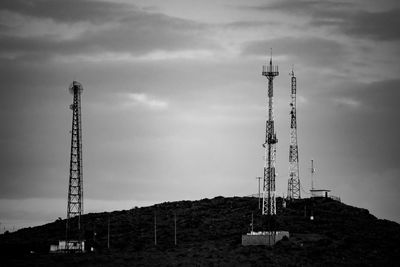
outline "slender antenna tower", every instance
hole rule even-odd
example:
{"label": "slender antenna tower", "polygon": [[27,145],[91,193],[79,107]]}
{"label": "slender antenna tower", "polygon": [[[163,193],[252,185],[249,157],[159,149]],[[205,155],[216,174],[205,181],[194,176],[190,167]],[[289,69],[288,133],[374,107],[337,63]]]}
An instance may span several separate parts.
{"label": "slender antenna tower", "polygon": [[289,168],[288,191],[288,196],[287,194],[288,199],[301,199],[300,190],[299,165],[298,160],[298,154],[297,131],[297,127],[296,94],[297,89],[296,86],[296,79],[293,68],[291,74],[291,102],[290,104],[291,108],[290,117],[291,115],[290,124],[290,136],[289,159]]}
{"label": "slender antenna tower", "polygon": [[275,177],[276,145],[277,141],[276,134],[274,127],[273,108],[273,81],[274,77],[279,75],[278,66],[272,66],[272,50],[271,48],[271,56],[270,60],[269,65],[264,65],[262,71],[262,75],[268,79],[268,119],[266,122],[266,139],[263,145],[265,149],[265,156],[263,188],[263,198],[262,215],[276,215],[275,187]]}
{"label": "slender antenna tower", "polygon": [[83,182],[82,159],[82,139],[81,116],[81,95],[83,88],[79,82],[73,81],[69,88],[69,92],[73,95],[73,102],[70,106],[70,108],[73,112],[72,122],[71,139],[70,165],[67,212],[66,235],[66,243],[71,237],[71,233],[73,228],[71,218],[78,216],[76,227],[78,231],[78,238],[80,242],[81,219],[80,219],[83,212]]}

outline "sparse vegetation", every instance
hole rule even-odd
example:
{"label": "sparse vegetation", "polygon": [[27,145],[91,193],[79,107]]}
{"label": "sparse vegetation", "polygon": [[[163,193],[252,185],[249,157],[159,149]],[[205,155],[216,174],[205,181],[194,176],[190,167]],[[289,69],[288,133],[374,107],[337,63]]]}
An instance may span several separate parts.
{"label": "sparse vegetation", "polygon": [[[254,230],[260,230],[263,223],[258,207],[258,200],[254,198],[228,198],[218,197],[196,201],[167,202],[148,207],[105,213],[87,214],[83,216],[84,236],[88,247],[95,246],[96,252],[74,255],[48,254],[49,246],[64,238],[65,230],[65,220],[59,220],[42,226],[22,229],[16,232],[0,236],[0,248],[4,256],[1,261],[6,266],[70,266],[75,263],[81,266],[151,266],[155,265],[170,266],[207,266],[211,265],[234,266],[383,266],[395,266],[400,260],[400,225],[390,221],[377,219],[366,210],[352,207],[330,199],[300,200],[289,203],[285,209],[280,204],[275,224],[277,229],[288,230],[292,237],[283,239],[272,248],[257,246],[241,247],[241,235],[251,230],[251,213],[254,213]],[[108,216],[110,216],[111,249],[107,250],[107,228]],[[174,246],[174,212],[177,216],[177,237],[178,245]],[[157,213],[157,246],[154,245],[154,213]],[[311,213],[316,217],[313,221],[308,220]]]}

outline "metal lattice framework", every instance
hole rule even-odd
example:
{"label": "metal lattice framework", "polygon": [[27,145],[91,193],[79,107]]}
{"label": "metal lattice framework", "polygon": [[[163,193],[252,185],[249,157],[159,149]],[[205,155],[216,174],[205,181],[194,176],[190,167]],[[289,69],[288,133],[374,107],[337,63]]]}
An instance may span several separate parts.
{"label": "metal lattice framework", "polygon": [[70,108],[73,112],[72,122],[71,139],[70,169],[69,180],[68,195],[66,237],[67,241],[70,237],[71,225],[70,219],[77,216],[78,217],[77,224],[78,232],[80,229],[80,218],[83,213],[83,182],[82,159],[82,139],[81,116],[81,95],[83,88],[81,84],[75,81],[73,81],[69,88],[70,93],[73,94],[73,102],[70,106]]}
{"label": "metal lattice framework", "polygon": [[300,190],[299,165],[298,160],[298,154],[297,131],[297,125],[296,102],[296,90],[297,92],[296,83],[296,78],[292,69],[291,78],[291,102],[290,104],[291,108],[290,117],[291,115],[290,126],[290,136],[289,159],[289,168],[288,191],[288,199],[301,199]]}
{"label": "metal lattice framework", "polygon": [[268,118],[266,122],[266,136],[265,143],[262,145],[265,149],[265,162],[264,169],[263,192],[263,196],[262,215],[275,215],[276,213],[275,184],[275,179],[276,175],[275,171],[276,153],[276,143],[278,142],[275,131],[274,127],[273,104],[273,81],[274,77],[279,75],[278,66],[272,66],[272,56],[268,65],[263,65],[262,75],[268,79]]}

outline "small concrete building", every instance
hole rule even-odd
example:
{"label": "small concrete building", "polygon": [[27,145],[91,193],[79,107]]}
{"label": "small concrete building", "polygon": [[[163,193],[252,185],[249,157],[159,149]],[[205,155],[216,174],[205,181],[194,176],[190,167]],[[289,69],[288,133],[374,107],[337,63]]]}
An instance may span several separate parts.
{"label": "small concrete building", "polygon": [[56,253],[75,252],[85,252],[85,241],[69,240],[68,242],[64,240],[60,240],[58,245],[50,245],[50,253]]}
{"label": "small concrete building", "polygon": [[58,252],[58,245],[50,245],[50,251],[51,253],[55,253]]}
{"label": "small concrete building", "polygon": [[275,243],[279,241],[285,236],[289,239],[289,232],[287,231],[273,231],[269,232],[251,232],[245,235],[242,235],[242,244],[243,246],[256,245],[260,245],[271,246],[275,245]]}
{"label": "small concrete building", "polygon": [[329,198],[330,196],[330,191],[332,190],[322,189],[312,189],[310,190],[311,196],[312,197],[322,197]]}

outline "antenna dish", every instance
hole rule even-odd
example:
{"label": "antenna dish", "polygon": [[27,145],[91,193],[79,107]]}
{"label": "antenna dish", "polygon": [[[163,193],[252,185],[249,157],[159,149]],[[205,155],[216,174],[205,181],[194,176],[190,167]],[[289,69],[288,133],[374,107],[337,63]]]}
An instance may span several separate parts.
{"label": "antenna dish", "polygon": [[83,91],[83,87],[82,84],[76,81],[73,81],[69,87],[69,89],[68,89],[71,94],[75,94],[74,93],[76,90],[79,94],[80,93]]}

